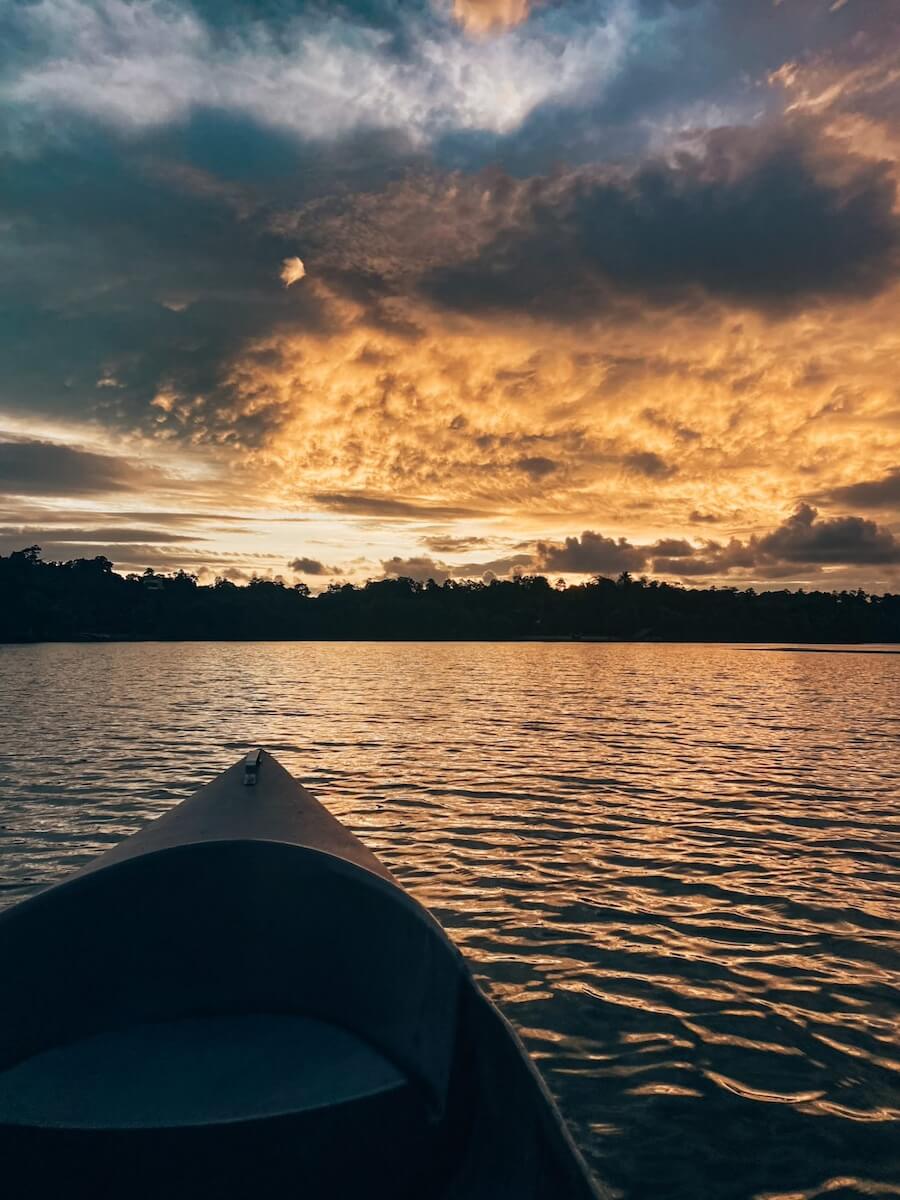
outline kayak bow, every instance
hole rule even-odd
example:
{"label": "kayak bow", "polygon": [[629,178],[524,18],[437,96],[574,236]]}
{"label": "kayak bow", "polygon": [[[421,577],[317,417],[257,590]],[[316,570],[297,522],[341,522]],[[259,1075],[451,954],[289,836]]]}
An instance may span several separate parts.
{"label": "kayak bow", "polygon": [[184,802],[74,875],[0,914],[0,1172],[10,1196],[150,1198],[389,1197],[393,1200],[597,1200],[601,1197],[546,1088],[512,1029],[476,984],[458,951],[431,915],[406,892],[379,861],[267,753],[257,750]]}

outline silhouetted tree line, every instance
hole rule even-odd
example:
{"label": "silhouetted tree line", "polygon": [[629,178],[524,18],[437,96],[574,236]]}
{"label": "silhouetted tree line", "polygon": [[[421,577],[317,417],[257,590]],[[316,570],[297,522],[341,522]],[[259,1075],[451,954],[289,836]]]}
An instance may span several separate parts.
{"label": "silhouetted tree line", "polygon": [[306,585],[255,578],[242,587],[222,578],[207,586],[186,572],[119,575],[105,556],[64,562],[43,562],[37,546],[0,557],[0,641],[123,639],[297,639],[498,640],[542,637],[706,641],[900,642],[900,595],[870,595],[862,591],[760,591],[723,587],[692,589],[623,574],[616,580],[600,577],[576,586],[553,585],[541,575],[483,582],[449,580],[442,584],[393,577],[360,585],[334,584],[314,597]]}

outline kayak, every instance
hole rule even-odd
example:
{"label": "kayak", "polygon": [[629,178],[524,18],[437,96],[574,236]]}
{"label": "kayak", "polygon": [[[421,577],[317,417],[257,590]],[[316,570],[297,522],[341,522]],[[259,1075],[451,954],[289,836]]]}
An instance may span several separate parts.
{"label": "kayak", "polygon": [[266,751],[254,751],[182,803],[72,876],[0,913],[0,1176],[7,1196],[211,1199],[382,1197],[405,1200],[599,1200],[601,1195],[534,1065],[508,1023],[479,988],[459,952],[434,918],[407,893],[380,862]]}

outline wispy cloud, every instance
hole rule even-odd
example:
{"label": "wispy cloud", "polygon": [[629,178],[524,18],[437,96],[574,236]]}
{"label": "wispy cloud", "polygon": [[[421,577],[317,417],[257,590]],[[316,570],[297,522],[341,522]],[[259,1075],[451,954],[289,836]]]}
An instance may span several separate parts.
{"label": "wispy cloud", "polygon": [[[501,39],[472,40],[453,23],[435,23],[436,13],[411,8],[404,24],[402,54],[390,29],[355,21],[338,11],[302,10],[276,33],[259,23],[238,27],[223,39],[190,8],[165,0],[41,0],[17,16],[43,54],[28,56],[2,85],[6,101],[48,112],[76,112],[132,130],[174,122],[202,105],[246,114],[267,125],[279,126],[307,138],[337,138],[359,127],[401,129],[416,141],[429,140],[453,129],[503,133],[516,128],[542,103],[587,94],[598,96],[615,76],[634,27],[634,15],[624,0],[577,38],[550,26],[534,34],[525,26]],[[461,5],[457,15],[469,29],[490,27],[487,4]],[[491,13],[515,15],[515,3],[492,6]]]}
{"label": "wispy cloud", "polygon": [[137,460],[54,442],[18,438],[3,440],[0,433],[0,491],[13,495],[72,496],[105,495],[127,491],[135,492],[160,478],[161,472],[152,468],[148,469]]}

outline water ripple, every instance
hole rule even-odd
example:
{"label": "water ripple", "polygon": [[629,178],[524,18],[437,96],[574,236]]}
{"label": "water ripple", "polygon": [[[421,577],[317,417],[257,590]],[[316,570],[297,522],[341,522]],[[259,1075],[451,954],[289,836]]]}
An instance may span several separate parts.
{"label": "water ripple", "polygon": [[0,647],[0,747],[0,904],[7,904],[73,869],[188,795],[252,744],[265,744],[328,803],[435,913],[463,949],[483,984],[520,1030],[597,1172],[618,1197],[735,1200],[848,1200],[900,1195],[900,785],[900,658],[887,655],[752,654],[739,647],[620,645],[144,645]]}

